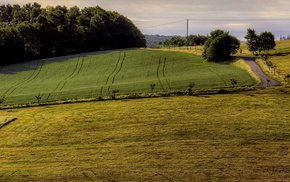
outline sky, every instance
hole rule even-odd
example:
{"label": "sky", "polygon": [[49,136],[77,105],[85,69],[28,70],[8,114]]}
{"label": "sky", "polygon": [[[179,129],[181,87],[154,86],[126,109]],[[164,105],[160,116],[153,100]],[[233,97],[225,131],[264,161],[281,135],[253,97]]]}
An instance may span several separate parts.
{"label": "sky", "polygon": [[219,29],[227,31],[241,40],[244,40],[248,28],[255,29],[258,34],[264,31],[269,31],[273,33],[278,41],[281,35],[287,37],[290,33],[290,0],[0,0],[0,4],[24,4],[36,2],[41,4],[44,9],[48,5],[52,6],[63,5],[68,7],[77,6],[81,9],[85,7],[99,6],[105,10],[116,11],[130,19],[141,31],[144,34],[174,35],[187,36],[187,21],[188,23],[188,34],[196,34],[206,35],[215,29]]}

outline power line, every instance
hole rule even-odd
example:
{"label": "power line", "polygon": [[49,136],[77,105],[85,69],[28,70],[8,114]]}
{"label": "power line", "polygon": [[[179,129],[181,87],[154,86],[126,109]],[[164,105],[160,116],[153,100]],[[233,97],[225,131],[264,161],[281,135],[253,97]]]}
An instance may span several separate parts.
{"label": "power line", "polygon": [[144,29],[155,28],[156,27],[168,25],[177,23],[187,21],[184,19],[182,20],[171,22],[166,23],[162,24],[155,25],[147,27],[144,27]]}
{"label": "power line", "polygon": [[264,18],[256,18],[252,19],[254,18],[244,19],[211,19],[213,18],[203,19],[196,18],[192,18],[188,20],[199,21],[290,21],[290,19],[276,18],[272,18],[268,19]]}
{"label": "power line", "polygon": [[146,29],[158,27],[168,25],[174,24],[186,21],[215,21],[219,22],[217,21],[252,21],[250,22],[257,21],[290,21],[290,19],[276,18],[269,19],[261,18],[253,18],[255,19],[250,18],[246,19],[247,18],[243,19],[225,19],[209,18],[205,19],[199,18],[191,18],[189,19],[185,19],[171,22],[159,24],[147,27],[144,27],[144,29]]}

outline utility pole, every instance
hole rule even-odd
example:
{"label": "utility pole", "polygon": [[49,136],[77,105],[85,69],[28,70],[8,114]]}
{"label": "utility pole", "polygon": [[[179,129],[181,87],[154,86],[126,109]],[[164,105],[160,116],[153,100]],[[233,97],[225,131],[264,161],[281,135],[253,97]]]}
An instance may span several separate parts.
{"label": "utility pole", "polygon": [[189,24],[188,26],[189,22],[189,19],[187,19],[187,36],[188,38],[188,34]]}
{"label": "utility pole", "polygon": [[186,40],[187,50],[188,48],[188,31],[189,27],[188,22],[189,24],[189,19],[187,19],[187,29]]}

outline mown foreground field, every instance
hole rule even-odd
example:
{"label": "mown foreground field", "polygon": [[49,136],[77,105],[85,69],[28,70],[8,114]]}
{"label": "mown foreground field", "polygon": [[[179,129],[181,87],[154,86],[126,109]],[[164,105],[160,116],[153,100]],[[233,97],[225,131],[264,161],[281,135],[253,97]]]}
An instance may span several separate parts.
{"label": "mown foreground field", "polygon": [[78,103],[7,110],[0,110],[0,120],[2,124],[13,118],[18,118],[0,129],[0,181],[290,181],[290,106],[290,88],[282,87],[277,87],[250,91],[240,93],[191,96],[165,97],[141,99]]}
{"label": "mown foreground field", "polygon": [[132,94],[147,93],[151,92],[150,84],[155,84],[154,92],[170,92],[187,90],[189,83],[195,83],[194,89],[202,89],[226,87],[232,87],[230,79],[236,79],[238,82],[237,86],[250,86],[256,83],[254,79],[244,70],[237,68],[230,64],[218,64],[205,62],[200,56],[184,53],[168,51],[141,49],[127,49],[125,50],[119,50],[103,52],[97,52],[32,61],[30,62],[0,67],[0,97],[5,95],[5,101],[2,105],[17,104],[24,104],[38,102],[36,96],[41,97],[40,102],[50,102],[62,100],[89,98],[110,97],[113,95],[114,91],[118,91],[118,94]]}

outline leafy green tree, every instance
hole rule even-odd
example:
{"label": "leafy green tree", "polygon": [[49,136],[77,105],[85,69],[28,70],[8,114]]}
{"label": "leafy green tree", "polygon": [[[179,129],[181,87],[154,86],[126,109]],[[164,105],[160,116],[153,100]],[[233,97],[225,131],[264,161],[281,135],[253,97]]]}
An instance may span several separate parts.
{"label": "leafy green tree", "polygon": [[179,36],[174,36],[172,37],[171,37],[169,41],[170,42],[170,46],[171,45],[174,47],[180,47],[185,45],[185,40]]}
{"label": "leafy green tree", "polygon": [[164,42],[164,46],[170,48],[171,45],[170,40],[166,39]]}
{"label": "leafy green tree", "polygon": [[8,25],[11,25],[11,23],[13,19],[13,7],[9,4],[7,5],[1,5],[0,8],[0,21],[3,22]]}
{"label": "leafy green tree", "polygon": [[14,25],[16,25],[23,22],[28,20],[27,11],[26,13],[25,9],[21,8],[20,5],[13,5],[13,11],[12,9],[13,17],[13,18],[11,22]]}
{"label": "leafy green tree", "polygon": [[254,29],[247,29],[247,33],[245,37],[246,41],[247,39],[248,50],[252,52],[255,55],[260,55],[265,59],[267,60],[268,56],[270,50],[274,49],[276,45],[274,35],[270,32],[263,32],[259,35],[257,35]]}
{"label": "leafy green tree", "polygon": [[248,50],[252,52],[253,54],[257,55],[259,50],[260,45],[258,44],[260,44],[259,37],[256,33],[254,29],[247,29],[247,34],[244,38],[247,40]]}
{"label": "leafy green tree", "polygon": [[227,34],[230,32],[226,32],[223,30],[217,29],[215,30],[210,33],[210,37],[213,38],[219,37],[219,36],[224,34],[227,33]]}
{"label": "leafy green tree", "polygon": [[207,37],[203,35],[190,35],[186,38],[185,42],[186,40],[186,45],[189,46],[196,45],[194,46],[200,45],[204,45],[207,39]]}
{"label": "leafy green tree", "polygon": [[22,42],[22,46],[26,54],[32,56],[30,57],[35,57],[39,56],[40,52],[39,51],[39,45],[35,28],[29,23],[25,22],[22,22],[16,26],[16,28],[18,35]]}
{"label": "leafy green tree", "polygon": [[68,11],[67,16],[68,14],[68,18],[69,24],[73,25],[77,24],[78,17],[82,14],[81,13],[79,7],[75,6],[73,7],[71,7]]}
{"label": "leafy green tree", "polygon": [[35,2],[32,4],[29,3],[24,5],[23,8],[24,9],[26,10],[28,18],[28,20],[30,23],[34,23],[35,22],[37,17],[42,13],[41,5]]}
{"label": "leafy green tree", "polygon": [[260,52],[264,55],[268,55],[270,50],[274,49],[276,45],[275,40],[275,39],[274,35],[270,32],[262,32],[259,37],[259,42],[260,40],[259,47],[259,52]]}
{"label": "leafy green tree", "polygon": [[0,53],[2,57],[5,57],[5,59],[1,59],[0,62],[1,60],[0,64],[3,65],[15,63],[19,61],[19,59],[23,59],[21,60],[25,61],[25,55],[23,49],[21,40],[18,35],[17,32],[14,27],[9,26],[5,25],[4,27],[0,28]]}
{"label": "leafy green tree", "polygon": [[209,61],[218,62],[224,62],[229,60],[231,55],[235,53],[239,50],[240,46],[240,41],[235,37],[231,35],[230,36],[228,32],[225,32],[221,30],[216,30],[212,32],[211,32],[210,36],[211,35],[205,43],[204,47],[203,58]]}
{"label": "leafy green tree", "polygon": [[108,49],[138,47],[146,47],[146,40],[140,30],[127,18],[117,12],[107,11],[98,6],[94,7],[88,7],[81,10],[76,6],[68,9],[66,6],[49,6],[42,9],[40,4],[36,3],[21,5],[0,5],[0,54],[8,59],[1,60],[1,64],[10,64],[19,61],[25,61],[31,59],[55,56],[60,56],[68,54]]}

